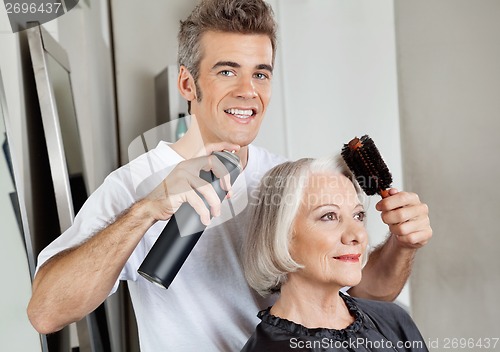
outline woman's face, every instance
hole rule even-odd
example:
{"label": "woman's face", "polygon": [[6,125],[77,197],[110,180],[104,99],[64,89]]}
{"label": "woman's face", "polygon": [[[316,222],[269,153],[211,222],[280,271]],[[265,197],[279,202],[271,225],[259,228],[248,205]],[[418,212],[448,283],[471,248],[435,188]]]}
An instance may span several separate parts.
{"label": "woman's face", "polygon": [[291,256],[298,263],[304,265],[304,268],[289,274],[289,280],[298,280],[315,285],[334,285],[340,287],[357,285],[361,279],[362,257],[365,251],[368,239],[364,222],[365,214],[363,206],[359,200],[355,189],[351,181],[343,175],[335,173],[319,173],[310,176],[294,223],[290,249]]}

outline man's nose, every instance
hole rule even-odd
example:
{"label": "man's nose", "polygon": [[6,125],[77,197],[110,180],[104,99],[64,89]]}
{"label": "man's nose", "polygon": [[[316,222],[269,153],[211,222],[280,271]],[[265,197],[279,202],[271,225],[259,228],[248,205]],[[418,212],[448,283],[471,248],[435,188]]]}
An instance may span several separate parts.
{"label": "man's nose", "polygon": [[246,99],[251,99],[257,97],[257,92],[253,79],[253,77],[248,77],[247,75],[243,75],[245,76],[240,77],[238,81],[235,93],[238,97]]}

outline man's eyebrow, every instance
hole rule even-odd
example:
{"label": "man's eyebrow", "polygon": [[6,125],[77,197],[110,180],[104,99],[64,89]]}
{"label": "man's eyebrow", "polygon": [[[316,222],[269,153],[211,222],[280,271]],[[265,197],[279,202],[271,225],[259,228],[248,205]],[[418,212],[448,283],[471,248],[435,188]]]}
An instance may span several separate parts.
{"label": "man's eyebrow", "polygon": [[212,70],[218,68],[218,67],[227,66],[236,68],[240,68],[241,66],[241,65],[235,62],[229,61],[218,61],[212,68]]}
{"label": "man's eyebrow", "polygon": [[[219,67],[223,67],[226,66],[235,68],[239,68],[242,66],[241,65],[235,62],[231,61],[219,61],[212,67],[212,71],[213,70]],[[273,72],[273,68],[271,65],[265,64],[260,64],[256,66],[257,71],[258,70],[266,70],[272,73]]]}
{"label": "man's eyebrow", "polygon": [[260,64],[255,67],[259,70],[266,70],[272,73],[273,71],[273,67],[271,65],[265,64]]}

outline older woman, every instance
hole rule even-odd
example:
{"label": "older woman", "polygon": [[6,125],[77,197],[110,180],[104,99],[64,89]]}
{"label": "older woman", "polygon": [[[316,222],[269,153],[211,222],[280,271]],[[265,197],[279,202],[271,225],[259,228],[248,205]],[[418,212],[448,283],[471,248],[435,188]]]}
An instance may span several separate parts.
{"label": "older woman", "polygon": [[352,175],[343,164],[332,159],[303,159],[293,162],[287,162],[271,169],[261,182],[258,199],[249,228],[251,232],[247,238],[243,263],[248,283],[263,296],[279,291],[279,296],[274,306],[258,313],[261,323],[241,351],[427,351],[423,338],[409,315],[396,304],[353,298],[341,292],[342,287],[357,285],[360,281],[362,265],[368,240],[365,224],[365,213],[359,189]]}

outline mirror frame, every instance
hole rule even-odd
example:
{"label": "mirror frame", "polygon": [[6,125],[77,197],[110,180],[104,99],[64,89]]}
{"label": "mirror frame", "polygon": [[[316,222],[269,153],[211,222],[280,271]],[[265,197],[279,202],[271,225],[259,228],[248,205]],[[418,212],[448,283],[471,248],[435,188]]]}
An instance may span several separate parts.
{"label": "mirror frame", "polygon": [[61,232],[63,232],[71,226],[75,215],[74,211],[66,159],[56,103],[54,91],[49,76],[46,54],[51,55],[66,71],[70,72],[69,61],[67,55],[61,47],[44,28],[39,26],[26,29],[27,33],[29,46],[39,101],[48,153],[51,172],[54,186],[57,210]]}

